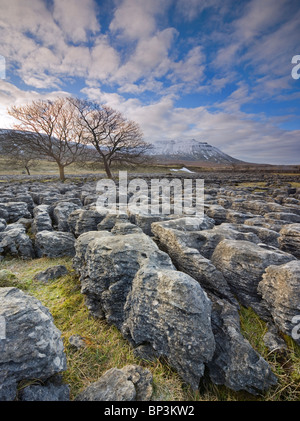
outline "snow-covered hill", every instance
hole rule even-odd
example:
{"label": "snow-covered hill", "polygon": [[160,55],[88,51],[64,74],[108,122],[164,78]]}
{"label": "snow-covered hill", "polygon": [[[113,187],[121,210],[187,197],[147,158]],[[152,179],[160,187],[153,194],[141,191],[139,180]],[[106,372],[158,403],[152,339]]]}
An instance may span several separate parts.
{"label": "snow-covered hill", "polygon": [[214,146],[210,145],[206,142],[200,142],[194,139],[189,140],[162,140],[162,141],[153,143],[153,148],[151,151],[151,155],[157,156],[161,156],[178,160],[199,161],[205,162],[220,163],[220,164],[227,163],[236,163],[240,161],[226,154]]}

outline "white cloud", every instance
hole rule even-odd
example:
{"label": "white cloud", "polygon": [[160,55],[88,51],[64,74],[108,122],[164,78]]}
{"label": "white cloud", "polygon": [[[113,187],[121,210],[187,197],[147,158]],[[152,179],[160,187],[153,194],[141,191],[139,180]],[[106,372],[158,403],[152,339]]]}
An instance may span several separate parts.
{"label": "white cloud", "polygon": [[116,72],[119,66],[119,56],[117,52],[114,48],[110,46],[106,38],[104,37],[98,37],[98,38],[95,44],[91,49],[91,54],[90,63],[88,71],[89,78],[101,80],[105,80],[115,72]]}
{"label": "white cloud", "polygon": [[85,42],[88,40],[87,33],[97,33],[101,29],[97,17],[97,6],[94,0],[72,0],[54,0],[53,15],[54,18],[63,32],[65,37],[69,40],[75,43]]}
{"label": "white cloud", "polygon": [[114,32],[119,32],[128,39],[133,40],[138,40],[142,38],[149,37],[155,33],[157,29],[156,17],[164,12],[170,4],[170,0],[153,0],[149,1],[141,0],[123,0],[115,10],[114,17],[110,25],[110,30]]}
{"label": "white cloud", "polygon": [[199,82],[203,77],[204,72],[205,68],[205,55],[201,46],[196,46],[187,52],[187,53],[183,60],[178,61],[173,63],[172,66],[173,70],[171,78],[173,80],[179,80],[186,83],[195,82]]}
{"label": "white cloud", "polygon": [[205,9],[213,7],[218,7],[223,6],[223,1],[219,0],[176,0],[176,11],[181,19],[188,21],[191,21],[198,17]]}
{"label": "white cloud", "polygon": [[151,37],[141,39],[138,43],[136,49],[125,64],[122,65],[116,72],[112,80],[120,84],[125,83],[133,83],[139,79],[151,76],[160,77],[167,73],[170,68],[171,63],[168,56],[170,47],[177,32],[174,28],[166,28],[165,30],[159,31]]}

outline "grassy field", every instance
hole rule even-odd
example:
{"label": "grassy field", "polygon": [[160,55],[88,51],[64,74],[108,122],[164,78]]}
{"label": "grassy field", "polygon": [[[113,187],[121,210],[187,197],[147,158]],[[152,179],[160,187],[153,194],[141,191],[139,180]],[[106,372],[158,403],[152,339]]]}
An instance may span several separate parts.
{"label": "grassy field", "polygon": [[[295,171],[291,172],[285,171],[283,167],[279,170],[277,167],[267,166],[259,166],[251,165],[247,166],[243,165],[238,166],[219,164],[214,164],[206,162],[183,161],[179,163],[164,161],[166,162],[155,162],[150,160],[143,165],[127,166],[120,166],[114,165],[112,168],[112,172],[118,173],[119,170],[125,170],[129,173],[169,173],[171,169],[179,169],[185,167],[194,172],[216,172],[220,171],[229,172],[250,171],[258,173],[265,173],[284,176],[300,176],[300,166],[295,166]],[[96,174],[105,174],[104,166],[99,163],[96,167],[90,163],[83,165],[79,165],[75,163],[65,167],[65,176],[71,175]],[[56,163],[45,160],[37,160],[36,165],[30,168],[30,175],[45,175],[58,176],[59,174],[58,168]],[[0,157],[0,175],[27,175],[25,168],[15,166],[10,164],[2,157]]]}
{"label": "grassy field", "polygon": [[[49,309],[53,316],[56,325],[62,333],[67,359],[67,369],[63,376],[65,382],[70,385],[72,399],[85,387],[92,382],[96,381],[109,368],[116,367],[121,368],[126,365],[134,363],[139,364],[147,368],[152,372],[154,389],[153,400],[158,401],[247,401],[252,400],[295,401],[300,400],[300,349],[291,339],[287,338],[288,352],[284,355],[269,352],[263,343],[262,338],[266,331],[266,326],[251,309],[241,308],[241,325],[245,336],[256,350],[268,361],[279,380],[278,385],[262,395],[254,396],[246,392],[234,392],[223,386],[216,386],[209,381],[204,381],[199,392],[193,392],[170,367],[166,361],[158,360],[154,362],[142,361],[134,356],[133,351],[128,342],[124,340],[118,330],[104,321],[95,319],[89,315],[84,303],[84,298],[80,291],[80,283],[78,277],[72,268],[72,260],[68,258],[62,258],[52,259],[44,258],[27,261],[6,258],[0,264],[0,269],[6,269],[14,273],[17,277],[0,282],[0,286],[15,286],[36,297]],[[36,273],[56,264],[64,264],[69,270],[69,274],[57,280],[44,284],[33,279]],[[78,334],[85,338],[86,347],[76,351],[68,342],[68,338],[73,334]]]}
{"label": "grassy field", "polygon": [[[145,167],[147,172],[152,173],[163,173],[167,172],[172,168],[178,169],[183,167],[178,164],[173,165],[157,164],[153,164],[149,163],[145,166],[139,166],[131,167],[133,166],[120,167],[116,166],[112,168],[112,172],[117,172],[120,170],[126,170],[130,173],[141,173],[145,172]],[[76,164],[71,164],[65,168],[65,175],[101,174],[105,174],[104,167],[100,164],[96,167],[89,165],[84,166]],[[56,163],[44,160],[37,161],[37,166],[30,169],[30,175],[52,175],[57,176],[59,175],[58,168]],[[18,168],[14,166],[8,165],[6,160],[0,157],[0,175],[18,175],[27,174],[25,168]]]}

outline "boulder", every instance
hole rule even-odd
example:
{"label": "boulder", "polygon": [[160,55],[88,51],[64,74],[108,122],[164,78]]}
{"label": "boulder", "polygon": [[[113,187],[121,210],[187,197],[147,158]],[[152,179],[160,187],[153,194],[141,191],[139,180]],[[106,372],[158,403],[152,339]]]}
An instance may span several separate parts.
{"label": "boulder", "polygon": [[258,285],[266,268],[271,265],[280,265],[296,259],[292,255],[262,244],[255,244],[248,241],[232,240],[223,240],[217,246],[212,256],[212,263],[222,272],[230,287],[233,293],[241,304],[246,307],[252,307],[257,314],[264,318],[269,318],[269,311],[261,304],[261,297],[257,290]]}
{"label": "boulder", "polygon": [[33,222],[33,219],[31,218],[20,218],[17,222],[17,224],[20,224],[24,226],[27,232],[31,227]]}
{"label": "boulder", "polygon": [[51,206],[47,205],[39,205],[34,208],[33,213],[34,218],[33,221],[31,228],[32,233],[35,234],[41,231],[52,231],[53,227],[52,226],[52,220],[50,214],[51,210]]}
{"label": "boulder", "polygon": [[267,221],[271,219],[282,221],[286,224],[296,223],[300,223],[300,215],[294,214],[296,213],[284,212],[269,212],[271,213],[266,213],[264,216]]}
{"label": "boulder", "polygon": [[131,222],[135,224],[142,229],[144,233],[151,236],[152,234],[151,228],[151,224],[154,222],[168,220],[173,218],[170,216],[164,215],[166,216],[160,215],[156,215],[146,214],[140,213],[142,214],[131,214],[129,215],[129,219]]}
{"label": "boulder", "polygon": [[246,213],[235,211],[230,209],[226,211],[226,222],[230,223],[243,224],[245,220],[251,218],[256,216],[248,212]]}
{"label": "boulder", "polygon": [[155,243],[137,227],[131,224],[129,224],[140,231],[125,235],[121,234],[115,234],[105,231],[89,232],[81,235],[76,242],[76,255],[73,261],[73,267],[80,275],[82,291],[86,299],[86,304],[92,314],[96,317],[105,317],[109,322],[115,324],[119,329],[124,321],[124,307],[127,296],[132,285],[132,280],[137,272],[147,259],[155,260],[158,266],[164,265],[168,267],[174,268],[168,255],[160,251]]}
{"label": "boulder", "polygon": [[6,220],[2,218],[0,218],[0,232],[4,231],[7,225]]}
{"label": "boulder", "polygon": [[300,224],[289,224],[284,226],[283,226],[279,233],[280,235],[279,240],[278,238],[279,245],[281,250],[285,251],[294,255],[295,257],[300,258]]}
{"label": "boulder", "polygon": [[267,267],[258,286],[258,290],[262,297],[263,301],[270,312],[275,323],[279,330],[289,336],[293,337],[298,344],[300,344],[300,336],[296,330],[297,327],[295,323],[299,324],[300,318],[300,260],[294,260],[282,265],[276,266],[271,266]]}
{"label": "boulder", "polygon": [[35,245],[37,257],[48,257],[52,258],[65,256],[69,256],[73,257],[75,254],[75,247],[74,249],[75,237],[71,233],[48,231],[44,230],[37,233],[35,240]]}
{"label": "boulder", "polygon": [[149,401],[152,394],[152,375],[150,371],[137,365],[129,365],[120,369],[116,368],[112,368],[103,374],[99,380],[93,383],[86,388],[76,397],[75,401]]}
{"label": "boulder", "polygon": [[226,221],[226,215],[227,211],[224,207],[219,204],[212,204],[214,205],[210,205],[206,210],[206,215],[211,218],[214,219],[216,225],[218,225]]}
{"label": "boulder", "polygon": [[13,223],[18,221],[18,219],[23,218],[31,218],[31,214],[28,209],[28,204],[25,202],[8,202],[0,205],[0,218],[6,219],[7,223]]}
{"label": "boulder", "polygon": [[119,214],[121,215],[108,213],[106,215],[101,222],[97,225],[97,229],[100,231],[104,230],[105,231],[111,231],[114,227],[117,222],[129,222],[127,215]]}
{"label": "boulder", "polygon": [[136,274],[124,308],[124,322],[121,328],[122,334],[135,346],[148,344],[152,356],[154,351],[158,357],[162,356],[166,358],[171,366],[176,369],[180,376],[196,390],[199,386],[199,382],[204,373],[205,363],[211,360],[215,347],[214,337],[212,333],[210,320],[211,304],[207,296],[196,281],[185,273],[171,269],[161,269],[152,264],[144,265]]}
{"label": "boulder", "polygon": [[1,222],[3,219],[6,223],[9,219],[9,213],[7,208],[5,204],[4,203],[0,203],[0,214]]}
{"label": "boulder", "polygon": [[278,329],[273,323],[268,323],[268,329],[266,333],[264,334],[263,339],[264,345],[268,348],[270,352],[275,353],[273,352],[284,354],[287,350],[288,352],[288,348],[283,338],[282,338]]}
{"label": "boulder", "polygon": [[235,229],[241,232],[246,232],[255,234],[260,240],[261,242],[274,247],[279,247],[279,243],[278,241],[279,237],[279,233],[273,230],[264,227],[252,225],[240,224],[236,224]]}
{"label": "boulder", "polygon": [[17,202],[23,202],[27,203],[28,210],[32,215],[32,212],[34,207],[34,203],[32,198],[30,194],[26,192],[22,193],[18,193],[15,198]]}
{"label": "boulder", "polygon": [[37,273],[34,277],[34,279],[41,282],[46,283],[50,280],[53,280],[61,277],[67,274],[68,272],[67,268],[63,265],[58,265],[50,267],[44,271]]}
{"label": "boulder", "polygon": [[162,221],[163,227],[170,229],[174,229],[185,233],[212,229],[215,225],[215,221],[211,218],[204,216],[203,218],[195,217],[183,217],[171,219],[163,222]]}
{"label": "boulder", "polygon": [[78,350],[85,347],[86,346],[86,342],[84,338],[81,336],[77,334],[73,335],[71,335],[68,340],[70,346],[75,349]]}
{"label": "boulder", "polygon": [[194,234],[194,246],[202,255],[210,260],[215,249],[220,242],[225,239],[232,240],[241,240],[249,242],[257,243],[261,242],[258,236],[253,233],[249,232],[242,232],[237,229],[235,224],[223,223],[219,225],[212,228],[214,229],[206,229],[201,231]]}
{"label": "boulder", "polygon": [[244,221],[244,225],[265,228],[270,230],[275,231],[278,233],[286,222],[278,220],[268,219],[268,221],[263,217],[253,217],[255,218],[248,219]]}
{"label": "boulder", "polygon": [[211,361],[207,363],[208,373],[212,381],[218,385],[224,385],[235,391],[245,390],[253,394],[257,394],[262,391],[266,390],[277,383],[277,379],[268,363],[256,352],[242,334],[240,328],[240,321],[237,308],[224,299],[214,298],[210,295],[212,302],[212,327],[216,343],[216,347],[214,355]]}
{"label": "boulder", "polygon": [[12,224],[14,227],[8,226],[5,231],[0,233],[0,255],[9,255],[26,259],[31,259],[35,257],[34,247],[31,240],[27,234],[24,226],[20,224]]}
{"label": "boulder", "polygon": [[[105,319],[116,326],[135,348],[147,344],[152,355],[163,356],[169,360],[171,366],[177,369],[179,373],[193,388],[197,388],[204,371],[204,364],[214,353],[214,340],[210,323],[210,302],[198,282],[186,274],[176,270],[167,254],[159,250],[153,240],[134,225],[120,222],[115,225],[114,232],[101,231],[82,234],[76,242],[76,255],[73,261],[74,268],[79,272],[83,293],[86,297],[86,303],[92,315]],[[126,225],[125,233],[121,228]],[[133,231],[128,231],[131,226]]]}
{"label": "boulder", "polygon": [[53,214],[53,221],[55,228],[59,231],[67,232],[70,231],[68,220],[69,215],[74,211],[80,209],[80,207],[76,204],[72,202],[66,201],[61,201],[54,207]]}
{"label": "boulder", "polygon": [[205,290],[213,292],[217,296],[226,298],[231,302],[236,303],[228,285],[221,272],[217,270],[210,260],[202,256],[198,250],[194,247],[197,247],[197,234],[201,235],[201,231],[190,231],[186,233],[169,227],[171,225],[167,222],[158,222],[152,224],[152,231],[154,235],[155,241],[159,243],[160,248],[168,253],[176,267],[178,269],[188,274],[198,281]]}
{"label": "boulder", "polygon": [[22,380],[37,379],[45,381],[55,374],[60,372],[66,369],[66,360],[60,331],[56,327],[53,322],[53,318],[48,309],[43,306],[38,299],[23,293],[18,288],[0,288],[0,318],[5,321],[5,325],[4,334],[0,341],[0,400],[14,400],[16,396],[18,383]]}
{"label": "boulder", "polygon": [[69,214],[68,221],[69,228],[72,233],[77,237],[82,234],[89,231],[96,231],[98,225],[105,217],[107,213],[99,213],[95,207],[91,209],[79,209],[75,210]]}
{"label": "boulder", "polygon": [[18,401],[39,401],[43,402],[50,401],[70,401],[70,392],[68,384],[63,384],[59,376],[55,376],[42,384],[34,384],[26,387],[21,390],[18,394]]}

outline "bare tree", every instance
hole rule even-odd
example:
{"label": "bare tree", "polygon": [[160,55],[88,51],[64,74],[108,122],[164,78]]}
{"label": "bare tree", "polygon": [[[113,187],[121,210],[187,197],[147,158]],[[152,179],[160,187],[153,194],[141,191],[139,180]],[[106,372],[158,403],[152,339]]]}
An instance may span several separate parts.
{"label": "bare tree", "polygon": [[134,122],[127,119],[119,112],[107,106],[75,98],[68,98],[69,102],[78,110],[77,120],[77,124],[83,132],[84,142],[93,146],[104,165],[105,170],[108,177],[112,179],[111,167],[112,163],[116,161],[123,163],[140,163],[144,161],[146,152],[152,147],[143,140],[143,135],[138,125]]}
{"label": "bare tree", "polygon": [[59,98],[53,101],[48,100],[33,101],[32,103],[22,106],[13,106],[8,111],[10,115],[20,122],[13,127],[17,130],[31,132],[33,136],[25,136],[19,142],[26,151],[30,151],[33,156],[38,156],[43,159],[48,159],[57,162],[61,182],[65,180],[65,167],[75,162],[78,157],[85,152],[85,148],[82,143],[83,137],[83,131],[81,127],[76,124],[77,118],[76,119],[77,110],[67,98]]}
{"label": "bare tree", "polygon": [[5,159],[5,164],[11,168],[21,168],[25,169],[28,175],[30,175],[30,170],[35,167],[38,163],[38,157],[33,155],[31,151],[26,150],[22,145],[23,145],[24,136],[30,136],[30,134],[16,131],[12,130],[3,130],[5,131],[0,133],[0,145],[1,157]]}

